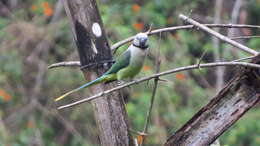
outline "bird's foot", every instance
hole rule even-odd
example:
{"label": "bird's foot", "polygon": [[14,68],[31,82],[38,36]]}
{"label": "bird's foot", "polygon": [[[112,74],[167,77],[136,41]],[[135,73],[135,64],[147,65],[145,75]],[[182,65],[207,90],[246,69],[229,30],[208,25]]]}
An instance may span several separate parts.
{"label": "bird's foot", "polygon": [[121,80],[118,80],[117,83],[118,86],[123,85],[125,82]]}

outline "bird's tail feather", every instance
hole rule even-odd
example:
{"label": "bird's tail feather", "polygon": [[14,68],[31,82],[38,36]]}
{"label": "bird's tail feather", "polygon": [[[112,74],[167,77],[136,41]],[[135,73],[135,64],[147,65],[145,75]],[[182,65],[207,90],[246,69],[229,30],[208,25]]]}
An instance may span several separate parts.
{"label": "bird's tail feather", "polygon": [[109,79],[108,78],[109,75],[104,75],[100,77],[81,86],[66,93],[59,97],[54,100],[57,101],[58,101],[69,95],[82,89],[88,87],[95,85],[99,83],[104,82]]}

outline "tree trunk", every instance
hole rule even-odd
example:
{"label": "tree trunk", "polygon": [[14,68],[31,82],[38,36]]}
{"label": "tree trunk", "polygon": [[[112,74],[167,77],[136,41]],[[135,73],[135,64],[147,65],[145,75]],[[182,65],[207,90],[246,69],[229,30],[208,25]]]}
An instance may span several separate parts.
{"label": "tree trunk", "polygon": [[[112,64],[106,63],[100,64],[100,62],[107,62],[112,59],[111,51],[108,43],[99,12],[97,8],[96,0],[63,0],[65,10],[70,20],[71,26],[73,33],[73,37],[77,45],[81,64],[81,66],[92,66],[92,68],[82,69],[84,75],[87,81],[92,80],[103,74]],[[99,129],[99,136],[101,145],[106,146],[126,146],[131,145],[131,140],[130,135],[128,129],[127,119],[127,115],[125,109],[123,99],[119,92],[115,92],[109,95],[105,95],[106,97],[96,99],[91,102],[94,108],[95,119]],[[91,87],[93,94],[99,93],[107,89],[115,86],[115,83],[105,84],[107,85],[102,84]],[[89,72],[90,69],[97,73]]]}
{"label": "tree trunk", "polygon": [[[165,146],[187,146],[194,145],[202,146],[211,144],[216,139],[223,133],[240,118],[251,108],[260,101],[260,73],[258,69],[241,68],[237,76],[226,85],[218,94],[215,98],[214,98],[204,107],[188,121],[185,125],[169,138],[165,144]],[[260,62],[260,54],[254,58],[252,62],[259,64]]]}

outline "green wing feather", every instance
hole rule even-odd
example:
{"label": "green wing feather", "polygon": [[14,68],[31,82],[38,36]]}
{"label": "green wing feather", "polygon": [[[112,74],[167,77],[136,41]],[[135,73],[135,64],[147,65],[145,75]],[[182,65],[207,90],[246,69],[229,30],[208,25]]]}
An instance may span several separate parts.
{"label": "green wing feather", "polygon": [[120,55],[115,64],[112,65],[112,66],[104,75],[97,79],[87,83],[80,87],[70,91],[55,99],[55,101],[58,101],[69,95],[82,89],[99,83],[104,82],[112,81],[117,79],[116,73],[123,68],[127,67],[129,65],[130,61],[131,54],[130,50],[129,50]]}
{"label": "green wing feather", "polygon": [[107,74],[111,74],[116,73],[123,68],[127,67],[130,63],[131,54],[130,50],[125,51],[122,55],[119,56],[119,57],[109,70],[105,73]]}

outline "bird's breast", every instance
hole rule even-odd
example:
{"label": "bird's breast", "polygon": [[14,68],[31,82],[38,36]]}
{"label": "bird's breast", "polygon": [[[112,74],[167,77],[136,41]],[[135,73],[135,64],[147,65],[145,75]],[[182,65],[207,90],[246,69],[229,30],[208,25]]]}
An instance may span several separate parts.
{"label": "bird's breast", "polygon": [[130,61],[129,65],[125,68],[119,71],[118,75],[118,79],[120,80],[126,78],[132,78],[140,72],[143,66],[144,62],[147,52],[146,50],[142,50],[138,48],[131,46],[134,48],[131,48],[131,54]]}
{"label": "bird's breast", "polygon": [[131,57],[130,64],[131,68],[133,68],[136,72],[136,74],[139,73],[143,66],[147,53],[147,51],[142,50],[138,48],[133,48],[135,49],[131,50]]}

